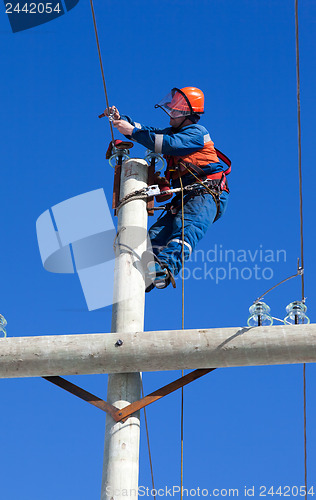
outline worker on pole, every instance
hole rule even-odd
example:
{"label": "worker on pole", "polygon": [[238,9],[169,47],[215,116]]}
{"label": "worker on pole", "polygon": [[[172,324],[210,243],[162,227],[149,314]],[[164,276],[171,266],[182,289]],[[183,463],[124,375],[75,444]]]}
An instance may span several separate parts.
{"label": "worker on pole", "polygon": [[[112,116],[114,126],[129,139],[134,140],[155,153],[163,154],[167,164],[164,182],[170,182],[172,188],[183,188],[183,208],[181,193],[176,195],[167,206],[167,213],[156,221],[149,231],[153,252],[145,252],[142,259],[148,281],[146,291],[150,291],[153,287],[164,288],[171,282],[174,284],[173,276],[178,274],[182,266],[182,247],[184,246],[184,260],[189,258],[197,244],[202,238],[211,224],[221,218],[225,211],[229,194],[226,175],[230,170],[230,162],[224,155],[214,148],[214,144],[207,129],[198,123],[204,111],[204,93],[196,87],[187,87],[181,89],[175,88],[161,101],[154,106],[165,111],[170,119],[170,127],[163,129],[145,126],[133,121],[129,116],[121,115],[115,106],[108,108],[103,114]],[[182,235],[182,216],[184,220],[184,239]]]}

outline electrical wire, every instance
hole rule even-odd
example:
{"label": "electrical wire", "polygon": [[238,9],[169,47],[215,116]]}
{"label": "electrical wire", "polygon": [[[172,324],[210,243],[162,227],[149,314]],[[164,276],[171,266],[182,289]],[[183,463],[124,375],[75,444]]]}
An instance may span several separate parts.
{"label": "electrical wire", "polygon": [[281,319],[276,317],[271,316],[272,319],[278,321],[279,321],[279,322],[284,324],[284,320]]}
{"label": "electrical wire", "polygon": [[[101,53],[98,34],[96,22],[95,13],[93,4],[93,0],[90,0],[90,3],[92,15],[95,34],[98,52],[100,66],[103,84],[107,108],[110,108],[109,103],[107,90],[106,85],[104,72]],[[112,123],[113,122],[109,121],[111,133],[112,141],[113,146],[114,144],[114,135]]]}
{"label": "electrical wire", "polygon": [[[304,249],[303,226],[303,205],[302,182],[302,173],[301,150],[301,117],[300,94],[300,89],[299,48],[299,38],[298,15],[298,0],[295,0],[295,21],[296,55],[296,64],[297,86],[297,111],[298,133],[298,162],[299,184],[300,210],[300,235],[301,257],[301,267],[304,271]],[[305,293],[304,274],[303,272],[301,276],[302,294],[302,301],[304,302],[305,298],[304,291]]]}
{"label": "electrical wire", "polygon": [[259,297],[257,298],[255,302],[261,301],[261,299],[271,291],[279,286],[284,283],[291,279],[301,275],[302,274],[302,270],[299,266],[299,258],[298,260],[298,269],[297,273],[286,278],[282,280],[275,285],[270,288],[264,293]]}
{"label": "electrical wire", "polygon": [[[303,204],[302,181],[301,143],[301,117],[300,94],[300,82],[299,37],[298,8],[298,0],[295,0],[295,32],[296,54],[296,66],[297,88],[297,114],[298,136],[298,163],[299,185],[300,209],[300,236],[301,258],[301,267],[303,270],[301,277],[301,284],[302,302],[305,302],[304,264],[304,249],[303,226]],[[307,419],[306,410],[306,365],[304,362],[303,367],[303,401],[304,429],[304,469],[305,491],[305,499],[307,500],[307,434],[306,417]]]}
{"label": "electrical wire", "polygon": [[[301,258],[301,266],[302,272],[292,276],[282,281],[270,289],[261,296],[259,300],[271,290],[288,280],[300,274],[301,276],[302,302],[305,301],[304,264],[304,249],[303,226],[303,206],[302,183],[301,146],[301,127],[300,90],[299,53],[298,7],[298,0],[295,0],[295,27],[296,49],[296,64],[297,86],[297,106],[298,128],[298,159],[299,181],[300,207],[300,236]],[[303,380],[304,402],[304,454],[305,476],[305,497],[307,500],[307,450],[306,427],[306,366],[304,362],[303,367]],[[179,178],[181,186],[182,218],[182,329],[184,329],[184,202],[183,185],[181,177],[179,172]],[[94,9],[93,0],[90,0],[91,9],[97,46],[100,66],[105,96],[107,108],[110,108],[109,103],[102,60]],[[182,387],[181,410],[181,500],[183,497],[183,405],[184,400],[183,395],[183,387]],[[152,483],[154,484],[150,449],[146,413],[145,414],[145,420],[150,459],[152,478]],[[112,122],[109,121],[113,145],[114,143],[114,136]],[[201,183],[202,183],[193,172],[189,172]],[[214,196],[210,189],[206,185],[204,187]]]}

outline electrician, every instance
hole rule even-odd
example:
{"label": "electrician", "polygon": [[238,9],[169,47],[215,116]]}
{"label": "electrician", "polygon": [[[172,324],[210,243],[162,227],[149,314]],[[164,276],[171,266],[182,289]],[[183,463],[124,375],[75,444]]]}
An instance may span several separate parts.
{"label": "electrician", "polygon": [[171,282],[175,286],[173,276],[178,274],[182,266],[182,246],[183,244],[185,261],[190,257],[196,245],[202,238],[211,224],[219,219],[225,213],[229,192],[226,176],[230,171],[230,162],[226,156],[214,148],[214,144],[207,129],[198,123],[204,111],[204,93],[196,87],[186,87],[181,89],[175,88],[162,100],[154,108],[160,108],[167,113],[170,119],[170,127],[163,129],[145,126],[133,121],[129,116],[121,115],[114,105],[103,113],[113,118],[113,125],[128,138],[159,154],[163,154],[167,163],[166,178],[173,188],[184,187],[195,184],[193,189],[184,193],[184,242],[182,238],[182,214],[181,193],[175,196],[169,206],[166,214],[156,221],[149,231],[153,252],[145,251],[142,260],[147,276],[147,292],[155,287],[164,288]]}

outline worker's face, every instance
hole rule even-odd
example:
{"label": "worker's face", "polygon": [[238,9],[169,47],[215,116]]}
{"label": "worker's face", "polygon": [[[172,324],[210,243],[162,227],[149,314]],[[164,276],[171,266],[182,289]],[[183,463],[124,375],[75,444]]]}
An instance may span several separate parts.
{"label": "worker's face", "polygon": [[185,119],[184,115],[180,117],[174,118],[171,117],[169,122],[171,126],[172,127],[176,129],[180,127],[181,128],[190,124],[192,124],[192,123],[189,119]]}
{"label": "worker's face", "polygon": [[184,117],[182,116],[178,117],[175,118],[171,117],[170,118],[170,122],[171,127],[176,128],[178,128],[184,120]]}

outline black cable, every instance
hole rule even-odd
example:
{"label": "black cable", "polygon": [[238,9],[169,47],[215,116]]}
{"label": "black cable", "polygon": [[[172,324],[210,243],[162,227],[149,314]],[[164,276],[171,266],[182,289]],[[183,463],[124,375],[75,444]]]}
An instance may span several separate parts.
{"label": "black cable", "polygon": [[[301,257],[301,267],[303,271],[301,275],[301,284],[302,302],[305,303],[304,263],[304,249],[303,226],[303,204],[302,181],[301,143],[301,119],[300,96],[300,79],[299,56],[299,37],[298,14],[298,0],[295,0],[295,29],[296,51],[296,65],[297,87],[297,110],[298,132],[298,160],[299,182],[300,212],[300,235]],[[305,481],[305,499],[307,500],[307,442],[306,419],[306,365],[304,362],[303,367],[303,397],[304,401],[303,405],[304,421],[304,459]]]}
{"label": "black cable", "polygon": [[[105,94],[106,104],[107,108],[110,108],[109,103],[106,85],[104,72],[101,53],[98,34],[95,16],[94,8],[93,4],[93,0],[90,0],[90,3],[93,20],[95,34],[98,52],[100,66],[103,84]],[[112,141],[113,146],[115,141],[114,139],[114,135],[112,123],[113,122],[109,121],[111,133]]]}

